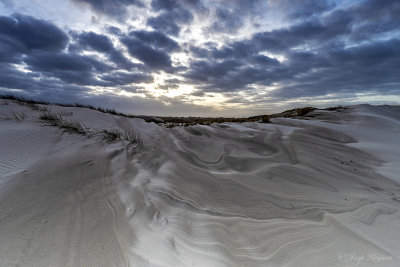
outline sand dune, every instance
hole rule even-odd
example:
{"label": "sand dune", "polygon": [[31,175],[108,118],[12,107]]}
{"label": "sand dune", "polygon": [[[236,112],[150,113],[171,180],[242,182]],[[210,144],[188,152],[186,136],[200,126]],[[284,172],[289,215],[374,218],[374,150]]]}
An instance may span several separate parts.
{"label": "sand dune", "polygon": [[[360,106],[338,111],[314,111],[305,119],[272,119],[273,124],[250,123],[229,123],[200,126],[166,128],[138,119],[129,119],[80,108],[50,107],[55,112],[65,112],[70,120],[78,120],[91,129],[117,128],[138,134],[141,141],[140,147],[127,147],[122,143],[109,143],[96,136],[90,138],[65,133],[54,127],[39,125],[36,111],[24,110],[31,116],[20,122],[0,120],[1,151],[0,164],[0,266],[11,266],[232,266],[400,266],[400,181],[397,176],[400,156],[400,108],[391,106]],[[0,114],[27,108],[11,103],[0,107]]]}

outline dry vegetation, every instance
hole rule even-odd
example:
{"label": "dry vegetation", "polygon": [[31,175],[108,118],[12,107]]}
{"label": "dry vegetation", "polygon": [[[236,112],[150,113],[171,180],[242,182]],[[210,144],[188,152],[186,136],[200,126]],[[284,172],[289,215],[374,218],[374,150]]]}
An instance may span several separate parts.
{"label": "dry vegetation", "polygon": [[[147,122],[153,122],[167,127],[188,126],[199,124],[204,125],[209,125],[213,123],[236,122],[236,123],[253,122],[270,123],[270,119],[275,118],[301,118],[313,111],[318,109],[317,108],[311,107],[297,108],[278,113],[267,115],[261,115],[244,118],[208,117],[156,117],[140,115],[131,115],[118,112],[113,109],[106,109],[90,105],[76,104],[56,104],[40,101],[13,96],[5,95],[7,96],[0,96],[0,98],[15,101],[16,103],[30,107],[34,110],[45,112],[48,110],[42,105],[57,105],[67,107],[77,107],[86,108],[109,114],[132,118],[139,118],[143,119]],[[72,125],[64,125],[66,120],[62,121],[53,120],[52,123],[59,123],[63,129],[68,129],[76,127],[77,134],[80,130],[79,126],[72,123]],[[339,106],[324,109],[332,111],[345,109],[345,107]],[[106,135],[115,136],[111,133],[106,133]]]}
{"label": "dry vegetation", "polygon": [[65,132],[82,135],[89,137],[101,136],[100,137],[105,140],[109,143],[120,141],[126,141],[126,147],[130,147],[132,146],[139,147],[142,143],[137,135],[131,132],[125,130],[117,129],[90,129],[83,124],[78,122],[64,119],[63,115],[71,116],[73,114],[67,113],[62,113],[60,112],[56,114],[46,110],[40,114],[39,119],[44,122],[48,125],[53,126],[57,126]]}
{"label": "dry vegetation", "polygon": [[114,142],[118,140],[128,141],[127,142],[126,146],[128,147],[133,146],[139,147],[143,144],[142,143],[138,137],[138,135],[128,131],[119,129],[113,129],[109,130],[105,129],[107,130],[101,130],[100,134],[102,134],[104,140],[108,142]]}
{"label": "dry vegetation", "polygon": [[18,122],[20,122],[24,120],[24,119],[28,117],[28,115],[24,112],[17,112],[11,111],[13,112],[9,115],[0,115],[0,119],[3,120],[14,120]]}
{"label": "dry vegetation", "polygon": [[86,127],[82,124],[76,121],[69,121],[64,119],[61,114],[56,114],[46,110],[47,111],[44,111],[40,114],[39,119],[46,123],[48,125],[52,126],[56,126],[65,131],[66,132],[83,135],[87,135]]}
{"label": "dry vegetation", "polygon": [[[137,134],[121,129],[90,129],[83,124],[75,120],[65,119],[65,117],[71,117],[74,113],[67,111],[60,111],[56,113],[51,111],[51,109],[44,106],[45,105],[59,105],[57,104],[52,104],[42,101],[35,101],[30,99],[20,98],[13,96],[0,96],[0,99],[3,99],[1,105],[7,105],[9,104],[7,100],[12,101],[20,105],[28,107],[33,111],[38,113],[38,119],[45,125],[58,127],[67,133],[82,135],[88,137],[99,137],[109,143],[120,141],[123,141],[128,148],[132,146],[137,147],[143,145]],[[20,122],[29,116],[26,112],[13,112],[11,114],[5,115],[0,115],[0,119],[5,120],[14,120]],[[88,108],[105,113],[122,116],[129,116],[125,114],[115,112],[115,110],[96,108],[92,106],[88,106],[77,104],[73,105],[61,105],[59,106]]]}
{"label": "dry vegetation", "polygon": [[284,118],[298,118],[304,116],[313,111],[317,109],[313,107],[303,107],[305,108],[300,108],[284,111],[284,112],[267,115],[261,115],[244,118],[231,118],[219,117],[221,118],[203,117],[160,117],[168,127],[181,126],[188,126],[197,124],[208,125],[214,123],[235,122],[239,123],[248,122],[253,122],[270,123],[270,119],[275,118],[283,117]]}

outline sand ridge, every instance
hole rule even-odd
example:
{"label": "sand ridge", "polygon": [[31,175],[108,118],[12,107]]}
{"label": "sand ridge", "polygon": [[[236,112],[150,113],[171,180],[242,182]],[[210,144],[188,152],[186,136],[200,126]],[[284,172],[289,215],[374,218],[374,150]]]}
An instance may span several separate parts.
{"label": "sand ridge", "polygon": [[[123,142],[108,143],[100,138],[67,134],[54,127],[44,126],[39,123],[34,112],[22,122],[2,121],[0,130],[2,154],[0,158],[1,181],[0,188],[0,262],[2,266],[211,266],[324,266],[398,266],[400,262],[400,223],[400,186],[394,174],[398,169],[391,157],[398,154],[400,121],[397,107],[355,106],[343,111],[314,111],[305,120],[285,119],[272,119],[273,124],[249,123],[230,123],[167,128],[138,119],[123,118],[86,109],[53,106],[51,110],[68,114],[69,119],[78,120],[89,128],[117,128],[136,133],[142,142],[140,146],[126,147]],[[11,103],[7,106],[0,106],[0,113],[20,111],[24,108]],[[387,145],[383,140],[392,140],[391,146]],[[376,128],[384,130],[380,135]]]}
{"label": "sand ridge", "polygon": [[[343,260],[339,260],[339,255],[346,255],[350,252],[365,255],[376,253],[393,259],[388,264],[394,267],[398,262],[398,247],[385,245],[393,244],[399,229],[393,224],[395,234],[380,235],[380,241],[367,236],[377,228],[375,217],[395,222],[399,214],[399,202],[393,198],[399,195],[399,185],[375,172],[374,167],[382,165],[383,161],[361,150],[348,146],[348,142],[355,142],[354,138],[326,128],[306,125],[301,129],[301,121],[288,136],[288,126],[266,125],[249,123],[240,125],[231,124],[177,128],[166,131],[161,139],[148,144],[149,148],[139,153],[133,162],[138,174],[129,177],[131,187],[121,188],[124,203],[136,211],[129,222],[134,229],[140,229],[136,237],[138,245],[133,247],[133,260],[143,258],[155,265],[174,265],[187,266],[193,264],[212,266],[242,265],[247,266],[299,266],[322,265],[343,266]],[[361,223],[355,213],[364,218],[369,226],[361,232],[352,224]],[[139,200],[127,197],[131,191],[140,192],[144,196]],[[148,251],[156,246],[162,253],[152,258]]]}

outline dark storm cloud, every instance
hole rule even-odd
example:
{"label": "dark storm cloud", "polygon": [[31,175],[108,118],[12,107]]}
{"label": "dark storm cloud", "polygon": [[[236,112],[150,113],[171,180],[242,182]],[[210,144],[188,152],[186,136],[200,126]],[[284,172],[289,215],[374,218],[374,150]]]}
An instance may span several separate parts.
{"label": "dark storm cloud", "polygon": [[177,42],[163,34],[163,33],[156,31],[134,31],[130,32],[129,37],[133,37],[139,40],[145,44],[153,47],[154,48],[159,48],[166,51],[170,52],[175,51],[179,49],[179,46]]}
{"label": "dark storm cloud", "polygon": [[398,26],[400,23],[400,2],[393,0],[368,0],[346,10],[342,10],[340,16],[344,15],[352,18],[351,24],[352,28],[352,32],[350,37],[352,41],[358,42],[364,40],[369,40],[383,33],[398,30]]}
{"label": "dark storm cloud", "polygon": [[[17,89],[22,90],[22,95],[32,98],[32,97],[37,96],[43,99],[44,96],[48,100],[50,95],[55,99],[65,99],[67,95],[79,95],[84,93],[88,91],[88,88],[83,87],[69,84],[61,83],[57,80],[48,78],[37,73],[26,73],[18,70],[8,64],[0,63],[0,71],[3,75],[0,75],[0,91],[7,93],[7,89]],[[1,88],[6,88],[2,90]]]}
{"label": "dark storm cloud", "polygon": [[273,2],[277,5],[282,12],[287,14],[289,18],[296,19],[308,18],[314,16],[318,15],[322,13],[334,9],[335,5],[334,1],[314,0],[277,0]]}
{"label": "dark storm cloud", "polygon": [[68,36],[60,29],[47,21],[36,19],[32,17],[18,14],[15,14],[9,17],[5,16],[0,16],[0,61],[16,62],[17,61],[16,57],[21,54],[36,50],[59,51],[66,47],[68,40]]}
{"label": "dark storm cloud", "polygon": [[234,71],[241,66],[240,61],[232,60],[226,60],[222,62],[212,62],[201,60],[192,63],[190,70],[185,74],[185,77],[195,80],[200,81],[208,81],[212,80],[216,78],[222,78],[230,72]]}
{"label": "dark storm cloud", "polygon": [[[327,61],[331,63],[329,68],[317,68],[315,72],[310,72],[308,75],[298,78],[300,84],[304,81],[310,84],[307,91],[297,89],[289,91],[298,95],[302,93],[306,95],[316,95],[320,94],[319,90],[331,93],[339,93],[340,91],[349,92],[358,92],[366,90],[373,90],[382,93],[386,91],[399,90],[400,76],[399,77],[400,61],[400,40],[396,39],[382,41],[351,48],[332,51],[327,54]],[[278,93],[283,94],[287,94],[288,90],[284,88]],[[395,86],[388,86],[391,84]]]}
{"label": "dark storm cloud", "polygon": [[170,58],[169,54],[161,50],[148,45],[137,39],[133,38],[125,38],[121,40],[127,47],[130,54],[141,61],[147,66],[154,69],[160,69],[167,70],[172,67],[172,62]]}
{"label": "dark storm cloud", "polygon": [[28,64],[30,71],[39,72],[49,77],[55,77],[65,82],[74,84],[85,85],[102,85],[102,83],[94,78],[94,74],[98,72],[101,73],[112,70],[112,68],[104,63],[90,57],[73,54],[44,52],[42,53],[36,53],[29,56],[24,62]]}
{"label": "dark storm cloud", "polygon": [[[249,61],[245,63],[238,61],[226,60],[222,62],[212,63],[203,61],[193,64],[191,71],[187,73],[186,77],[199,84],[204,91],[220,91],[224,92],[242,90],[253,84],[266,85],[271,85],[276,82],[282,85],[279,90],[275,90],[272,95],[280,99],[285,99],[309,96],[316,96],[328,94],[351,93],[370,91],[380,92],[381,94],[399,92],[400,77],[399,73],[400,65],[400,41],[396,39],[378,42],[346,49],[342,48],[317,53],[309,52],[291,52],[287,54],[287,62],[279,63],[273,59],[267,58],[260,61],[256,58],[255,62]],[[249,67],[249,63],[258,63],[262,64]]]}
{"label": "dark storm cloud", "polygon": [[85,32],[81,34],[80,34],[78,38],[79,45],[85,47],[89,47],[99,52],[109,53],[111,51],[115,49],[111,40],[108,36],[103,35],[94,33],[95,32]]}
{"label": "dark storm cloud", "polygon": [[118,18],[120,18],[126,15],[126,8],[129,6],[133,5],[141,7],[143,6],[143,2],[139,0],[73,0],[74,2],[88,4],[91,8],[97,12],[105,14],[110,16],[114,16]]}
{"label": "dark storm cloud", "polygon": [[75,50],[79,51],[83,49],[87,49],[96,51],[107,55],[109,59],[113,62],[119,67],[128,70],[135,68],[139,68],[142,66],[133,63],[124,56],[121,51],[117,50],[114,46],[110,38],[110,37],[92,32],[84,32],[80,34],[73,33],[73,37],[77,40],[77,44],[70,47],[71,51]]}
{"label": "dark storm cloud", "polygon": [[24,51],[38,49],[56,51],[65,48],[68,41],[67,35],[57,27],[47,21],[36,19],[32,17],[18,14],[15,14],[9,17],[0,16],[0,33],[3,42],[10,42],[15,46]]}
{"label": "dark storm cloud", "polygon": [[159,15],[155,17],[152,17],[147,20],[147,24],[153,28],[163,32],[169,35],[178,36],[181,30],[181,25],[186,24],[190,24],[193,20],[193,16],[191,12],[186,9],[179,9],[177,10],[169,10],[168,12],[164,12]]}
{"label": "dark storm cloud", "polygon": [[123,55],[121,51],[114,49],[116,50],[112,50],[108,55],[110,60],[116,64],[117,66],[118,67],[126,70],[139,69],[143,69],[143,64],[133,63]]}
{"label": "dark storm cloud", "polygon": [[256,55],[249,58],[249,63],[257,65],[266,66],[275,66],[279,65],[279,61],[277,59],[271,58],[267,56],[261,55]]}
{"label": "dark storm cloud", "polygon": [[180,9],[183,7],[198,11],[199,12],[203,11],[205,8],[203,4],[202,0],[152,0],[151,3],[151,8],[156,11],[171,11],[175,9]]}
{"label": "dark storm cloud", "polygon": [[[65,90],[75,94],[86,92],[92,86],[112,87],[137,83],[147,83],[153,81],[151,74],[143,74],[132,69],[143,69],[144,65],[131,63],[122,53],[115,48],[112,41],[108,36],[90,32],[77,33],[70,32],[75,42],[66,50],[69,39],[67,34],[49,22],[31,17],[16,14],[9,17],[0,16],[0,70],[2,74],[0,78],[0,87],[24,90],[31,93],[44,94],[50,94],[50,92],[67,93]],[[171,51],[177,49],[177,43],[161,34],[138,32],[133,33],[143,43],[159,42],[160,46],[166,51]],[[78,53],[84,50],[93,50],[107,55],[111,62],[117,64],[116,68],[91,56],[85,56]],[[24,64],[28,72],[23,72],[8,63]],[[119,68],[130,70],[129,72],[120,72]]]}
{"label": "dark storm cloud", "polygon": [[263,50],[273,52],[285,52],[294,47],[305,46],[305,49],[318,48],[336,41],[344,37],[344,35],[349,34],[351,30],[351,20],[345,16],[341,16],[339,17],[327,17],[322,21],[315,19],[299,23],[291,26],[292,27],[266,32],[262,32],[255,34],[249,42],[255,50],[261,51]]}
{"label": "dark storm cloud", "polygon": [[[10,89],[16,89],[21,90],[19,94],[26,97],[35,97],[47,100],[65,103],[78,101],[90,91],[90,86],[100,86],[112,88],[120,86],[129,90],[133,88],[132,84],[153,82],[153,76],[149,73],[145,74],[137,71],[122,72],[118,68],[129,69],[138,69],[143,68],[143,64],[135,64],[126,59],[121,52],[116,49],[108,36],[85,31],[81,34],[71,33],[72,39],[60,29],[49,22],[22,15],[16,15],[0,17],[0,92],[5,93]],[[163,51],[171,51],[177,49],[177,43],[159,34],[136,33],[140,41],[151,46],[153,41],[160,42]],[[86,56],[79,54],[82,50],[92,50],[107,55],[111,62],[116,63],[117,68],[100,61],[93,56]],[[18,66],[9,63],[23,64],[28,71],[22,71]],[[66,49],[69,40],[74,40],[69,49]],[[141,90],[137,86],[136,91]]]}
{"label": "dark storm cloud", "polygon": [[[190,66],[184,76],[202,90],[209,92],[227,92],[250,89],[257,85],[265,86],[279,84],[281,88],[274,91],[273,95],[278,98],[294,98],[304,96],[323,95],[334,93],[362,92],[371,90],[380,92],[398,90],[400,81],[398,39],[383,41],[371,41],[371,34],[366,33],[367,29],[374,28],[373,34],[383,34],[394,29],[389,25],[395,25],[399,17],[399,3],[395,1],[381,1],[369,0],[353,6],[346,10],[338,9],[321,17],[312,17],[305,21],[299,21],[286,28],[256,33],[249,39],[228,43],[218,48],[212,44],[201,47],[191,47],[190,51],[193,56]],[[273,58],[263,55],[264,52],[284,56],[287,60],[280,62]],[[352,43],[356,37],[369,42],[365,44]],[[385,18],[379,18],[373,14],[374,10],[379,14],[385,14]],[[332,7],[317,9],[313,14],[317,14]],[[359,32],[365,32],[365,38],[361,36]]]}
{"label": "dark storm cloud", "polygon": [[32,82],[34,78],[37,78],[38,74],[28,73],[24,73],[18,70],[17,70],[9,65],[4,63],[0,63],[0,71],[3,75],[0,75],[0,87],[15,89],[32,90],[36,89],[35,88],[31,86],[35,84]]}
{"label": "dark storm cloud", "polygon": [[159,32],[155,31],[133,31],[127,36],[122,38],[121,42],[126,45],[129,53],[134,57],[140,60],[147,66],[153,69],[157,70],[172,71],[172,62],[169,53],[175,51],[179,49],[178,43],[173,40],[165,35]]}
{"label": "dark storm cloud", "polygon": [[257,55],[259,52],[266,51],[274,53],[286,53],[289,49],[300,46],[308,46],[308,48],[319,47],[332,42],[347,33],[348,29],[348,23],[340,22],[340,23],[336,21],[330,24],[324,24],[317,20],[310,20],[312,21],[301,22],[292,26],[287,28],[264,32],[259,32],[255,34],[249,39],[226,44],[220,49],[212,48],[207,51],[197,49],[194,53],[201,51],[201,53],[197,56],[204,56],[208,55],[219,59],[234,58],[245,58],[251,56]]}
{"label": "dark storm cloud", "polygon": [[243,22],[241,18],[242,18],[239,10],[232,10],[221,8],[217,8],[215,12],[215,19],[214,23],[210,26],[209,30],[213,32],[218,32],[233,33],[243,25]]}
{"label": "dark storm cloud", "polygon": [[[382,1],[370,0],[346,10],[338,9],[326,16],[319,18],[311,18],[305,21],[301,21],[286,28],[279,29],[272,31],[261,32],[254,34],[251,39],[241,41],[225,45],[223,48],[213,52],[212,55],[219,58],[240,56],[241,57],[262,51],[279,52],[285,52],[294,47],[307,45],[307,49],[329,44],[343,44],[339,41],[344,38],[351,38],[354,34],[358,34],[359,30],[356,26],[360,24],[367,29],[373,27],[379,33],[383,33],[390,29],[389,25],[395,25],[400,17],[400,11],[400,3],[397,1]],[[377,18],[376,13],[383,15]],[[381,20],[381,23],[377,23],[376,19]],[[372,20],[373,24],[369,24]]]}
{"label": "dark storm cloud", "polygon": [[147,25],[158,31],[160,31],[168,35],[178,36],[183,26],[190,26],[194,19],[194,14],[200,15],[206,13],[208,13],[208,9],[204,6],[202,0],[151,0],[151,6],[152,10],[158,13],[157,16],[151,17],[147,19]]}
{"label": "dark storm cloud", "polygon": [[180,1],[176,0],[152,0],[151,2],[151,6],[154,10],[158,11],[163,10],[172,10],[180,7]]}
{"label": "dark storm cloud", "polygon": [[57,70],[85,71],[91,71],[106,72],[112,70],[111,66],[94,58],[89,56],[85,56],[71,53],[54,53],[45,52],[32,54],[25,60],[25,62],[34,67],[40,70],[51,71],[52,69]]}
{"label": "dark storm cloud", "polygon": [[265,13],[261,12],[258,6],[264,3],[264,1],[258,0],[241,1],[239,0],[223,0],[221,1],[216,1],[213,6],[209,10],[209,14],[207,14],[207,19],[212,21],[211,25],[204,30],[205,33],[215,34],[222,33],[227,34],[232,34],[237,32],[244,25],[246,20],[250,21],[256,18],[265,16]]}
{"label": "dark storm cloud", "polygon": [[278,72],[279,64],[276,60],[263,56],[250,58],[250,60],[254,65],[249,67],[249,62],[245,63],[240,59],[228,59],[221,62],[215,61],[210,62],[206,61],[197,61],[192,64],[189,71],[182,75],[187,78],[197,85],[197,87],[209,92],[226,92],[238,90],[245,90],[249,84],[256,83],[261,83],[265,85],[269,85],[272,82],[269,73],[271,71],[268,66],[269,65],[273,66]]}
{"label": "dark storm cloud", "polygon": [[[58,58],[52,62],[39,59],[37,57],[44,54],[53,56],[61,54],[61,51],[65,49],[69,38],[62,30],[49,22],[31,17],[18,14],[15,14],[9,17],[4,16],[0,16],[0,87],[5,88],[24,90],[30,94],[46,94],[49,92],[56,92],[61,93],[65,90],[78,91],[85,91],[86,89],[81,87],[63,83],[51,78],[59,76],[53,71],[68,70],[72,70],[76,73],[83,70],[85,74],[91,76],[89,69],[85,64],[90,63],[81,63],[72,60],[68,60],[68,56]],[[19,64],[26,63],[31,72],[23,72],[17,69],[9,63],[15,63]],[[50,69],[52,64],[59,65],[58,69],[49,70],[49,76],[41,70]],[[77,79],[68,79],[74,83]],[[91,59],[86,59],[86,62],[90,62]]]}
{"label": "dark storm cloud", "polygon": [[[221,92],[239,102],[241,91],[260,93],[265,87],[274,86],[275,90],[263,93],[278,100],[307,96],[348,95],[360,92],[376,92],[380,94],[399,93],[400,78],[400,53],[399,48],[400,2],[396,0],[370,0],[347,2],[346,6],[335,0],[252,0],[248,1],[234,0],[205,1],[199,0],[154,0],[150,1],[126,0],[72,0],[88,5],[97,12],[113,16],[118,19],[126,19],[126,25],[120,28],[105,25],[106,33],[71,30],[68,34],[50,22],[24,15],[0,16],[0,87],[18,89],[28,92],[54,94],[85,95],[90,86],[97,86],[141,92],[140,84],[154,82],[153,75],[161,71],[176,75],[176,79],[165,80],[157,85],[159,90],[177,89],[181,83],[194,85],[195,95],[202,96],[208,92]],[[286,26],[269,28],[267,15],[274,15],[268,12],[278,12]],[[186,53],[187,57],[173,62],[171,55],[176,52]],[[138,7],[138,12],[143,11],[144,16],[126,13],[130,6]],[[136,17],[140,18],[142,25],[129,25]],[[204,42],[198,42],[194,32],[200,32]],[[259,25],[249,29],[253,34],[243,35],[250,25]],[[153,31],[141,30],[144,26],[152,27]],[[191,27],[199,21],[202,25]],[[30,71],[20,71],[24,68]]]}
{"label": "dark storm cloud", "polygon": [[107,28],[108,32],[111,34],[117,35],[118,36],[122,35],[122,33],[121,29],[118,29],[120,28],[113,26],[111,26]]}
{"label": "dark storm cloud", "polygon": [[349,9],[350,12],[356,12],[354,14],[357,18],[357,20],[374,21],[374,20],[389,19],[400,20],[400,5],[399,1],[395,0],[367,0],[352,8]]}
{"label": "dark storm cloud", "polygon": [[118,72],[114,72],[114,73],[101,76],[101,80],[108,82],[112,85],[114,86],[119,85],[123,85],[135,83],[148,83],[153,82],[154,79],[151,75],[139,73],[132,73]]}
{"label": "dark storm cloud", "polygon": [[41,73],[48,77],[55,77],[67,83],[88,86],[102,86],[107,87],[137,83],[146,83],[153,81],[152,75],[147,74],[138,73],[130,71],[129,73],[125,72],[117,71],[112,72],[114,68],[91,57],[74,54],[63,54],[42,53],[38,54],[34,54],[25,61],[29,66],[30,70]]}

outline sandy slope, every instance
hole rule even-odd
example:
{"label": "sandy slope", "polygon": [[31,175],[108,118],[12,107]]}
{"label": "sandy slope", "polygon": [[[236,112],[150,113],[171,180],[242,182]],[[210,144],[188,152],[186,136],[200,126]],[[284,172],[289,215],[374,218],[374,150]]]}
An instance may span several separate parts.
{"label": "sandy slope", "polygon": [[[66,134],[53,127],[39,125],[34,111],[24,110],[32,116],[20,122],[0,121],[0,148],[2,152],[0,158],[0,265],[77,266],[286,266],[400,266],[400,182],[397,176],[400,156],[400,109],[396,107],[356,106],[341,112],[313,112],[308,120],[275,119],[273,124],[246,123],[242,124],[227,123],[218,125],[167,129],[138,119],[129,119],[80,108],[54,107],[53,111],[62,112],[92,128],[121,128],[138,134],[143,143],[141,147],[126,148],[122,143],[108,144],[96,137],[90,138]],[[0,114],[28,108],[11,104],[0,106]]]}
{"label": "sandy slope", "polygon": [[[0,159],[3,173],[0,178],[8,181],[1,186],[0,205],[0,266],[126,266],[128,261],[116,230],[116,217],[114,204],[116,197],[112,190],[107,189],[107,178],[105,174],[108,160],[112,151],[104,151],[104,146],[80,136],[62,135],[57,128],[41,126],[31,120],[27,119],[22,122],[2,121],[0,146],[2,151]],[[14,110],[20,111],[17,106]]]}

